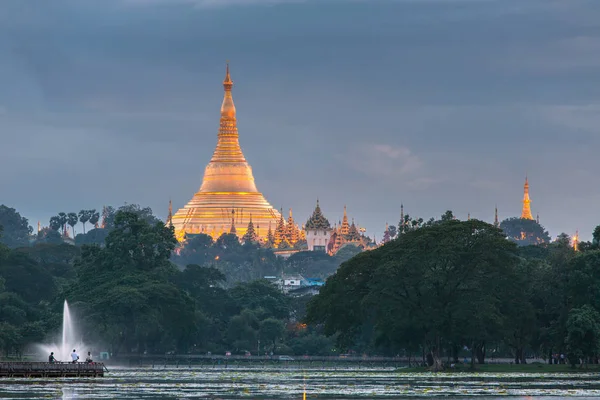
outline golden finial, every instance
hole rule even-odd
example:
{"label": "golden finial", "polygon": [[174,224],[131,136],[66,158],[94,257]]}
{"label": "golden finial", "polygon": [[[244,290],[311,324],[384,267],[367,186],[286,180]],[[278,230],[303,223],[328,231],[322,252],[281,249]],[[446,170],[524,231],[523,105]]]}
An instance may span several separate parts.
{"label": "golden finial", "polygon": [[229,61],[227,61],[226,66],[226,74],[223,84],[226,91],[232,90],[231,89],[233,85],[233,81],[231,79],[230,74]]}

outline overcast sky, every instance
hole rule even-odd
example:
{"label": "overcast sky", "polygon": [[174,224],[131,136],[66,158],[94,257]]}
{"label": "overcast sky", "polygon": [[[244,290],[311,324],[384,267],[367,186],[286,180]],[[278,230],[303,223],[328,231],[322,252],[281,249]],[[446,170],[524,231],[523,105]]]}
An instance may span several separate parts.
{"label": "overcast sky", "polygon": [[258,187],[274,207],[292,208],[299,223],[306,221],[318,196],[327,218],[337,222],[346,203],[350,216],[380,238],[386,222],[397,224],[402,201],[408,214],[429,218],[450,209],[463,219],[468,215],[492,222],[496,203],[501,219],[520,215],[524,177],[529,175],[533,211],[553,236],[563,231],[587,239],[600,220],[600,24],[599,0],[306,0],[50,0],[0,0],[0,202],[16,208],[35,226],[39,218],[44,226],[55,213],[134,202],[151,208],[164,219],[170,197],[176,209],[184,205],[199,187],[216,142],[225,61],[230,59],[241,144],[254,173]]}

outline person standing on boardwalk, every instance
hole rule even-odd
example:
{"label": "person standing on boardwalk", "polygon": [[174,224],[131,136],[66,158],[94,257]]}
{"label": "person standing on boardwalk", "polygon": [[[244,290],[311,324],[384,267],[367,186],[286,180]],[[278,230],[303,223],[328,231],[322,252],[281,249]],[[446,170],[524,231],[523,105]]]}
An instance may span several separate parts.
{"label": "person standing on boardwalk", "polygon": [[56,361],[55,356],[54,358],[54,354],[55,353],[51,352],[48,358],[48,362],[51,363],[55,363]]}
{"label": "person standing on boardwalk", "polygon": [[79,359],[79,356],[76,351],[75,348],[71,354],[72,362],[72,363],[76,364]]}

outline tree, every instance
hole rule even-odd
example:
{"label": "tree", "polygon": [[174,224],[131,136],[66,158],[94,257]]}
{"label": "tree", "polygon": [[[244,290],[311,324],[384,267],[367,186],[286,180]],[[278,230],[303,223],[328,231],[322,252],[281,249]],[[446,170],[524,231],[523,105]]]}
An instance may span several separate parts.
{"label": "tree", "polygon": [[115,224],[115,220],[116,216],[119,212],[124,213],[133,213],[138,215],[139,219],[146,221],[150,225],[155,225],[156,223],[163,222],[156,218],[153,214],[152,209],[149,207],[142,208],[139,204],[127,204],[122,206],[115,210],[113,207],[105,207],[103,212],[103,216],[104,228],[111,230]]}
{"label": "tree", "polygon": [[56,245],[64,243],[63,239],[58,231],[53,229],[52,228],[44,228],[40,230],[37,235],[37,243],[41,243],[54,244]]}
{"label": "tree", "polygon": [[41,268],[37,262],[29,257],[24,253],[16,251],[11,251],[0,263],[0,276],[4,278],[5,282],[5,289],[16,294],[26,301],[35,304],[43,300],[51,300],[56,293],[56,288],[54,280],[47,270]]}
{"label": "tree", "polygon": [[66,232],[66,227],[68,220],[68,216],[66,213],[62,212],[61,211],[58,215],[58,221],[59,221],[63,236],[66,236],[67,230]]}
{"label": "tree", "polygon": [[513,217],[505,220],[500,223],[500,229],[502,229],[508,238],[516,243],[520,246],[524,246],[528,245],[546,243],[550,243],[550,236],[543,226],[539,224],[534,220]]}
{"label": "tree", "polygon": [[60,230],[62,226],[60,217],[56,216],[54,216],[50,218],[49,225],[50,229],[51,229],[54,231],[58,231]]}
{"label": "tree", "polygon": [[75,238],[75,244],[78,246],[85,245],[85,244],[89,245],[96,244],[94,245],[104,246],[107,237],[109,233],[108,229],[99,228],[95,228],[90,230],[85,234],[78,234]]}
{"label": "tree", "polygon": [[334,256],[336,260],[338,265],[352,258],[358,254],[359,254],[363,251],[360,247],[352,245],[346,245],[339,249]]}
{"label": "tree", "polygon": [[441,369],[440,351],[444,343],[470,346],[475,360],[477,349],[493,338],[498,339],[498,332],[503,318],[500,306],[505,301],[507,281],[518,261],[515,246],[504,238],[500,231],[487,223],[475,220],[461,222],[452,220],[430,225],[407,233],[402,238],[378,249],[363,253],[342,264],[336,274],[328,279],[321,291],[309,305],[307,319],[314,323],[323,323],[327,334],[338,334],[338,344],[343,348],[355,344],[360,337],[395,348],[404,348],[415,346],[411,338],[420,337],[430,356],[432,370]]}
{"label": "tree", "polygon": [[86,232],[85,225],[90,219],[95,211],[96,210],[80,210],[78,216],[79,218],[79,222],[81,222],[83,226],[83,234],[87,233]]}
{"label": "tree", "polygon": [[190,264],[196,264],[202,266],[212,261],[215,256],[212,248],[214,244],[212,237],[206,234],[199,234],[190,236],[184,245],[179,251],[178,256],[174,257],[174,262],[183,267]]}
{"label": "tree", "polygon": [[69,226],[71,226],[73,237],[74,239],[75,237],[75,227],[78,222],[78,215],[75,213],[72,212],[67,214],[67,222]]}
{"label": "tree", "polygon": [[100,216],[99,212],[98,212],[94,209],[95,210],[90,210],[91,212],[89,220],[90,224],[91,224],[96,228],[98,228],[98,226],[97,226]]}
{"label": "tree", "polygon": [[594,243],[597,247],[600,243],[600,225],[596,226],[593,232],[593,245]]}
{"label": "tree", "polygon": [[76,264],[78,280],[66,293],[72,304],[81,310],[89,327],[95,327],[89,332],[101,340],[106,340],[115,354],[123,349],[139,351],[161,351],[187,348],[197,328],[193,300],[173,283],[179,272],[168,260],[177,243],[172,230],[159,223],[151,225],[134,212],[117,212],[114,219],[114,227],[107,237],[105,247],[83,246],[80,261]]}
{"label": "tree", "polygon": [[0,225],[3,229],[0,238],[0,242],[11,248],[23,247],[29,245],[29,238],[33,231],[33,228],[29,224],[27,219],[19,214],[14,208],[10,208],[4,205],[0,205]]}
{"label": "tree", "polygon": [[279,291],[276,287],[266,280],[257,280],[252,282],[239,284],[230,290],[230,295],[240,309],[245,308],[252,310],[262,309],[266,317],[271,316],[280,319],[288,318],[290,311],[290,302],[289,298]]}
{"label": "tree", "polygon": [[566,340],[567,348],[569,352],[569,358],[573,366],[577,362],[575,361],[581,359],[586,367],[586,369],[590,359],[598,354],[600,350],[600,315],[595,309],[588,305],[582,306],[584,307],[572,309],[567,320],[567,330],[568,334]]}
{"label": "tree", "polygon": [[[282,321],[274,318],[268,318],[260,322],[259,334],[261,339],[265,342],[270,344],[271,350],[273,353],[276,349],[276,344],[277,340],[283,338],[285,331],[285,327]],[[265,345],[265,351],[267,348]]]}
{"label": "tree", "polygon": [[396,226],[392,225],[391,224],[388,228],[388,232],[389,232],[390,239],[394,239],[397,235],[397,230]]}

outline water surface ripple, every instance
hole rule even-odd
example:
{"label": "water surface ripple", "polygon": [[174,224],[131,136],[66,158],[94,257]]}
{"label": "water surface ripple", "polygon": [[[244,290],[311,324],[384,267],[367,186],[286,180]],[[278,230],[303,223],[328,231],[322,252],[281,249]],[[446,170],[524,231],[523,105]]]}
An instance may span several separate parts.
{"label": "water surface ripple", "polygon": [[226,368],[222,367],[188,368],[111,368],[111,372],[103,378],[17,378],[0,380],[0,399],[7,399],[241,399],[302,399],[305,390],[308,399],[413,399],[431,397],[494,399],[509,396],[516,398],[553,398],[574,397],[591,399],[600,397],[600,377],[596,374],[526,374],[512,373],[504,374],[482,373],[463,374],[441,373],[426,373],[404,374],[393,370],[375,369],[303,369],[292,366],[279,368]]}

